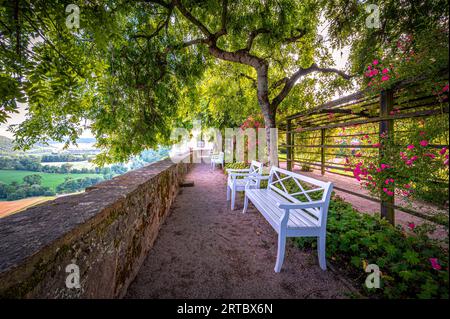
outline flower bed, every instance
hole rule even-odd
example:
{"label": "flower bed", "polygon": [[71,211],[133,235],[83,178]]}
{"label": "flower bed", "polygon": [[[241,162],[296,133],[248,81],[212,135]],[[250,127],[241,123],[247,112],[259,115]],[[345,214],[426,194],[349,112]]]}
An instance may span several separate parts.
{"label": "flower bed", "polygon": [[[439,243],[427,237],[427,226],[415,227],[413,236],[407,234],[398,227],[393,227],[386,221],[380,218],[357,212],[350,204],[335,196],[331,202],[328,216],[327,235],[327,259],[346,272],[360,284],[362,292],[369,297],[384,298],[448,298],[449,287],[448,258],[448,249],[443,249]],[[367,289],[364,283],[368,274],[365,270],[368,264],[376,264],[381,269],[380,289]],[[305,248],[315,248],[316,242],[314,238],[296,238],[295,242],[298,247]]]}

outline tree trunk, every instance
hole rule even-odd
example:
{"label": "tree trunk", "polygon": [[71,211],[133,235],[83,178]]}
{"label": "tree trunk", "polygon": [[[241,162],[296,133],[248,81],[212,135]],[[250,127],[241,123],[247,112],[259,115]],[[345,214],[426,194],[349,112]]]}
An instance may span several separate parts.
{"label": "tree trunk", "polygon": [[257,94],[258,102],[260,106],[262,113],[264,117],[266,136],[267,149],[267,153],[269,166],[278,166],[278,161],[277,146],[276,135],[271,135],[271,129],[276,129],[276,108],[272,107],[269,100],[268,87],[268,65],[264,63],[257,70]]}
{"label": "tree trunk", "polygon": [[274,112],[270,112],[268,116],[264,116],[265,124],[267,147],[268,162],[269,166],[278,166],[278,155],[276,134],[272,134],[272,130],[276,128],[276,113]]}

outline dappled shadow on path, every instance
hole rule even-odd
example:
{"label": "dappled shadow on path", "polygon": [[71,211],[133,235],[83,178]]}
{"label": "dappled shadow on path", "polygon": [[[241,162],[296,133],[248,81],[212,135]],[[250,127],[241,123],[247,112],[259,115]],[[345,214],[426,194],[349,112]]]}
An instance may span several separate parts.
{"label": "dappled shadow on path", "polygon": [[306,252],[297,248],[289,240],[286,250],[286,256],[281,273],[277,274],[273,269],[275,264],[277,247],[277,237],[276,233],[257,210],[250,206],[247,214],[242,214],[242,196],[237,201],[237,210],[231,211],[226,198],[226,177],[219,168],[212,172],[207,165],[196,165],[185,179],[195,181],[195,186],[183,188],[172,206],[170,214],[162,227],[154,246],[149,253],[135,280],[129,287],[126,298],[346,298],[348,290],[339,279],[339,275],[330,271],[323,271],[319,268],[316,252]]}

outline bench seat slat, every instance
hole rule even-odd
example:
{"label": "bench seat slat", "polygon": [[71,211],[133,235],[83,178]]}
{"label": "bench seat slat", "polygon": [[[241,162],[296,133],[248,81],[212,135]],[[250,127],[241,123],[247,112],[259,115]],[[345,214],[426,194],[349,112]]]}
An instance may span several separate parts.
{"label": "bench seat slat", "polygon": [[[280,209],[277,205],[277,203],[290,203],[281,196],[270,190],[264,189],[247,189],[246,194],[255,206],[262,212],[267,213],[274,222],[274,224],[278,227],[282,217],[284,213],[284,209]],[[290,213],[288,223],[288,228],[298,228],[315,227],[319,227],[318,221],[313,219],[309,214],[300,209],[296,209],[294,210],[290,210]],[[275,227],[273,223],[270,224]]]}

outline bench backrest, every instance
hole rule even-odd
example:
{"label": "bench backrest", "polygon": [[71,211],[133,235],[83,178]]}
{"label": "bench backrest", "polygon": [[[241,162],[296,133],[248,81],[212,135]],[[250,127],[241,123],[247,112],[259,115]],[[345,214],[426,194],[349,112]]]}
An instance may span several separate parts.
{"label": "bench backrest", "polygon": [[263,163],[256,161],[252,160],[250,167],[250,169],[249,173],[252,174],[256,174],[261,175],[263,172]]}
{"label": "bench backrest", "polygon": [[311,202],[319,200],[323,200],[326,204],[321,208],[309,208],[304,210],[318,220],[318,224],[322,226],[326,225],[328,209],[329,204],[333,187],[332,182],[325,182],[306,176],[295,173],[287,170],[272,166],[271,169],[267,188],[277,193],[292,203],[298,203]]}

